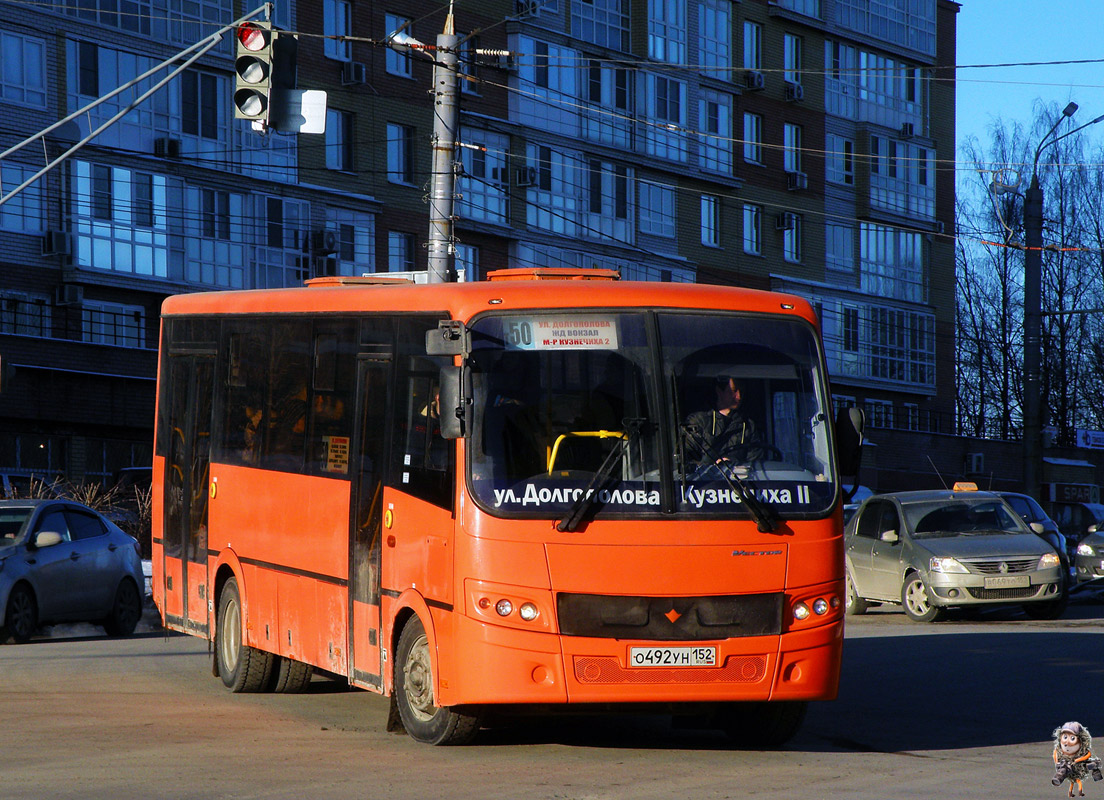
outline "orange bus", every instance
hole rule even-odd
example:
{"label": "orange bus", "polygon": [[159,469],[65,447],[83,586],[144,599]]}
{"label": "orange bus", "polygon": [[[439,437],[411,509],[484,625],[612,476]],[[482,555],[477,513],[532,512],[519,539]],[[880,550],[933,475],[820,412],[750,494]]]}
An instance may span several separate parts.
{"label": "orange bus", "polygon": [[[794,296],[717,286],[619,281],[611,270],[508,270],[491,273],[483,282],[422,285],[385,278],[322,278],[300,288],[179,295],[163,304],[154,467],[153,593],[165,627],[213,640],[213,670],[233,692],[302,691],[316,671],[391,697],[391,725],[426,743],[453,744],[474,738],[486,713],[508,710],[642,709],[691,717],[759,744],[784,741],[798,729],[808,700],[833,699],[838,688],[845,592],[841,529],[841,466],[855,464],[859,427],[830,419],[831,402],[815,314],[808,302]],[[717,449],[715,402],[723,388],[741,393],[741,454]]]}

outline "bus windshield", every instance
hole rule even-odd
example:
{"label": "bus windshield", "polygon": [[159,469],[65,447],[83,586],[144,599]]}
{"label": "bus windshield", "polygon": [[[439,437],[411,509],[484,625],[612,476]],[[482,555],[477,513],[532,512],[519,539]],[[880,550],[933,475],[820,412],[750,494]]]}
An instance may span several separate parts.
{"label": "bus windshield", "polygon": [[473,323],[471,365],[475,411],[469,448],[472,491],[477,501],[495,514],[561,518],[587,499],[595,514],[626,516],[678,513],[754,517],[759,504],[774,518],[827,513],[836,493],[829,432],[828,399],[814,329],[797,319],[718,312],[576,311],[483,316]]}

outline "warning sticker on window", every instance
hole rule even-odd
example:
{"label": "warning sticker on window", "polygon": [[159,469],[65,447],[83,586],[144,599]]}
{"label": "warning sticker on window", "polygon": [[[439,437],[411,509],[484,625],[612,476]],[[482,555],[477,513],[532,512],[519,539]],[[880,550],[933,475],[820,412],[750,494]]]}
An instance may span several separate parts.
{"label": "warning sticker on window", "polygon": [[323,440],[325,451],[325,472],[348,474],[350,452],[350,437],[344,436],[324,436]]}

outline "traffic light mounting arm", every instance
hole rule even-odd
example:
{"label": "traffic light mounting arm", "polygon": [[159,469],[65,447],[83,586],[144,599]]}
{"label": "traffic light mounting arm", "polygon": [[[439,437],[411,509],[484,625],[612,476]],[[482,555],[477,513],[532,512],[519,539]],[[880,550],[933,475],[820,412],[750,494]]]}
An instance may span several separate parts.
{"label": "traffic light mounting arm", "polygon": [[101,97],[0,153],[0,162],[8,156],[38,141],[55,130],[69,123],[110,99],[174,64],[191,53],[189,58],[122,109],[60,155],[46,161],[45,166],[18,186],[0,196],[0,205],[2,205],[48,172],[58,166],[106,129],[122,118],[205,54],[220,43],[225,34],[261,14],[270,16],[271,3],[266,4],[218,30]]}

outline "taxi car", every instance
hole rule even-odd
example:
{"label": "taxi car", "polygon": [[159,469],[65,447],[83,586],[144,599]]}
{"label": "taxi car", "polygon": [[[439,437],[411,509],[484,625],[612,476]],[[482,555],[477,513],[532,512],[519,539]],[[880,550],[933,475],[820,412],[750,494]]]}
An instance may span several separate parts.
{"label": "taxi car", "polygon": [[910,491],[877,495],[866,500],[846,527],[844,534],[847,584],[846,611],[849,615],[862,614],[871,603],[899,603],[911,620],[925,622],[936,621],[946,608],[998,604],[1021,604],[1026,614],[1036,618],[1055,618],[1063,613],[1066,602],[1061,562],[1057,553],[997,494],[977,491],[973,484],[956,484],[953,490]]}

